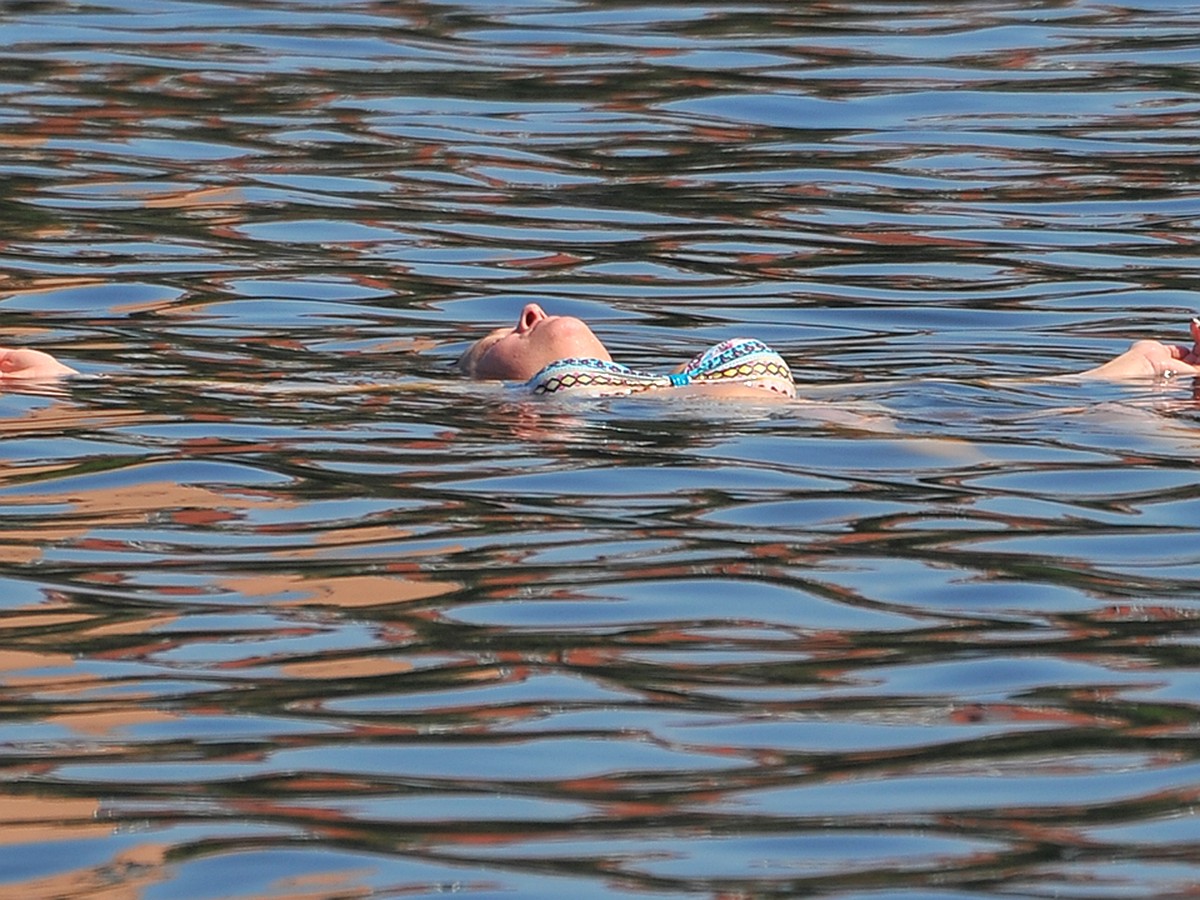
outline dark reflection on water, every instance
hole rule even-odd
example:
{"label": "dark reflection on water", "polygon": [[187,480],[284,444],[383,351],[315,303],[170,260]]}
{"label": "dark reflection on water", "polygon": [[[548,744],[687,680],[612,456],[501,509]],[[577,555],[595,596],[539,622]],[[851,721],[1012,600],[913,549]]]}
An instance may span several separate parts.
{"label": "dark reflection on water", "polygon": [[[1193,3],[822,4],[566,3],[165,3],[0,3],[0,342],[50,348],[101,379],[0,395],[0,735],[0,894],[53,897],[615,896],[1184,896],[1200,879],[1197,827],[1200,566],[1195,403],[1188,382],[1087,387],[1032,378],[1090,366],[1141,335],[1179,339],[1195,306],[1199,10]],[[804,384],[801,404],[757,409],[620,400],[545,404],[456,382],[448,367],[468,340],[533,300],[592,321],[620,359],[663,367],[720,338],[753,333],[781,349]]]}

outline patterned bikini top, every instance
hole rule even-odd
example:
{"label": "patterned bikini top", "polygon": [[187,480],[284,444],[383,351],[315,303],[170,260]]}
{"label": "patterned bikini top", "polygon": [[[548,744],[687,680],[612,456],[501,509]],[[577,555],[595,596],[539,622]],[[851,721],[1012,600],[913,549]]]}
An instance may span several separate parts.
{"label": "patterned bikini top", "polygon": [[720,383],[749,383],[793,398],[795,394],[793,377],[785,361],[765,344],[755,339],[738,338],[720,343],[690,360],[681,372],[663,375],[636,371],[618,363],[591,358],[567,358],[550,363],[530,379],[526,385],[534,394],[550,394],[585,388],[591,395],[624,395],[691,384]]}

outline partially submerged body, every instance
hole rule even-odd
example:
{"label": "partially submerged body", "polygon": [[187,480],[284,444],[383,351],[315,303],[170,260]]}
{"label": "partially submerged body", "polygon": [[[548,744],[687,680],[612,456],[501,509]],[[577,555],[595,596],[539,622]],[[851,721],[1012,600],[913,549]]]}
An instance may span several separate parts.
{"label": "partially submerged body", "polygon": [[720,343],[666,375],[635,370],[613,361],[607,349],[584,322],[574,317],[547,315],[537,303],[526,304],[514,327],[496,329],[471,345],[458,361],[458,368],[471,379],[522,382],[534,395],[567,394],[590,396],[617,396],[670,390],[679,393],[724,397],[771,398],[795,398],[795,385],[790,371],[784,359],[758,340],[740,338]]}
{"label": "partially submerged body", "polygon": [[[534,394],[576,393],[590,396],[623,395],[665,390],[703,395],[755,398],[795,398],[795,383],[784,359],[759,341],[741,338],[719,344],[665,376],[639,372],[613,362],[606,348],[581,320],[564,316],[549,316],[536,304],[527,304],[514,327],[496,329],[470,346],[457,363],[465,375],[476,379],[521,382]],[[1099,367],[1063,378],[1116,380],[1200,374],[1200,320],[1192,319],[1191,329],[1194,345],[1189,347],[1148,340],[1136,341],[1129,350]]]}
{"label": "partially submerged body", "polygon": [[[761,400],[795,398],[796,392],[792,375],[784,359],[760,341],[744,338],[721,342],[668,374],[645,373],[614,362],[603,344],[583,321],[571,316],[549,316],[533,302],[524,308],[515,326],[495,330],[472,344],[457,362],[459,369],[471,379],[521,382],[534,395],[563,394],[606,396],[659,392]],[[1098,367],[1066,378],[1115,380],[1200,375],[1200,320],[1191,320],[1192,347],[1139,339],[1124,353]],[[79,374],[47,353],[33,349],[0,347],[0,381],[48,381]]]}

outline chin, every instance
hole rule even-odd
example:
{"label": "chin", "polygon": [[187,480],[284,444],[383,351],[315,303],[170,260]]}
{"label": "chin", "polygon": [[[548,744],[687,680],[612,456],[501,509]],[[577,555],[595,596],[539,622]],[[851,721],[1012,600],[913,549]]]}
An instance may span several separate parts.
{"label": "chin", "polygon": [[527,380],[551,363],[564,358],[591,357],[607,360],[611,358],[601,342],[581,320],[570,317],[556,317],[544,320],[533,332],[522,336],[510,335],[497,342],[479,362],[475,377],[519,381]]}
{"label": "chin", "polygon": [[[546,359],[537,369],[559,359],[574,357],[594,357],[606,360],[610,358],[608,352],[586,323],[577,318],[562,316],[548,320],[539,327],[535,337],[538,343],[538,357]],[[530,377],[537,372],[530,373]]]}

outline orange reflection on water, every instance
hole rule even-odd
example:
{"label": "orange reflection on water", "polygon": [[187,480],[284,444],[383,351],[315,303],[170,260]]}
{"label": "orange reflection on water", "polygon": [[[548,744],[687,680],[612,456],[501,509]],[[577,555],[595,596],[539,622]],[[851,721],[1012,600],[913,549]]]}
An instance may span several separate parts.
{"label": "orange reflection on water", "polygon": [[100,811],[100,802],[93,798],[76,798],[4,793],[0,793],[0,846],[10,846],[52,840],[64,840],[96,836],[108,836],[113,830],[112,825],[97,821]]}
{"label": "orange reflection on water", "polygon": [[[144,843],[126,849],[95,865],[63,871],[55,875],[6,883],[3,896],[11,898],[68,898],[85,897],[89,900],[140,900],[148,888],[169,879],[171,873],[166,862],[169,845],[154,843]],[[49,833],[33,840],[68,840],[74,837],[96,838],[112,833],[112,825],[97,825],[85,832],[63,832],[61,823],[48,823]],[[0,844],[9,829],[0,826]],[[24,832],[27,825],[14,826],[15,831]],[[35,802],[41,806],[48,800],[39,797]]]}
{"label": "orange reflection on water", "polygon": [[[95,681],[95,677],[80,673],[72,673],[76,662],[71,654],[63,652],[5,648],[0,650],[0,684],[11,687],[31,685],[60,684],[64,682]],[[39,672],[43,670],[63,670],[71,675],[48,675],[18,674],[22,673]]]}
{"label": "orange reflection on water", "polygon": [[[154,516],[200,511],[223,510],[232,516],[247,510],[278,506],[286,500],[243,490],[218,491],[208,487],[161,481],[140,484],[20,495],[21,505],[59,508],[59,513],[52,517],[42,514],[35,518],[36,527],[14,527],[0,528],[0,562],[28,564],[41,558],[47,546],[85,537],[95,529],[106,529],[144,525]],[[0,466],[0,481],[56,469],[52,466],[26,467]]]}
{"label": "orange reflection on water", "polygon": [[332,606],[346,608],[360,608],[418,601],[446,595],[460,588],[455,582],[415,580],[381,575],[356,575],[311,577],[300,573],[278,573],[274,574],[260,574],[223,579],[220,583],[225,589],[244,597],[286,597],[281,606]]}

